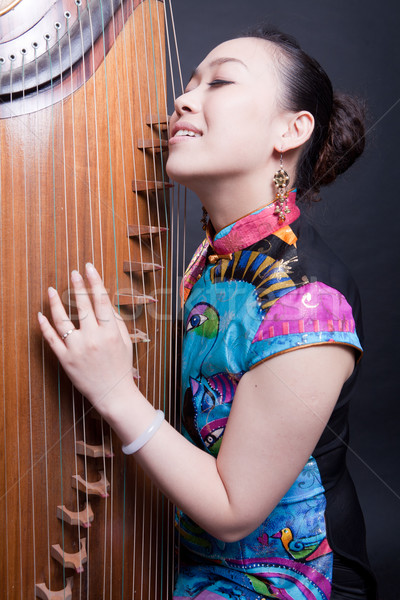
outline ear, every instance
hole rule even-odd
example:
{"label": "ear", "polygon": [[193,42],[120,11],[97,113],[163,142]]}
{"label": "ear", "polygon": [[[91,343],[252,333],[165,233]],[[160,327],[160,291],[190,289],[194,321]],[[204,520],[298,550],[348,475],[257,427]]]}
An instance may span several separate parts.
{"label": "ear", "polygon": [[301,111],[290,118],[287,123],[287,128],[281,137],[280,142],[275,145],[275,149],[279,152],[297,148],[301,146],[308,141],[311,136],[314,129],[314,117],[309,111]]}

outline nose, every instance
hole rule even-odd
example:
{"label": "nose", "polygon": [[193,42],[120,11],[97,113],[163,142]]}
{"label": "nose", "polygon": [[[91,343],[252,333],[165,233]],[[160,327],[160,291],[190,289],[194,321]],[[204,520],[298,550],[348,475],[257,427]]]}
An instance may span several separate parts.
{"label": "nose", "polygon": [[178,115],[181,115],[185,113],[199,112],[199,100],[195,93],[195,89],[184,93],[175,99],[175,110]]}

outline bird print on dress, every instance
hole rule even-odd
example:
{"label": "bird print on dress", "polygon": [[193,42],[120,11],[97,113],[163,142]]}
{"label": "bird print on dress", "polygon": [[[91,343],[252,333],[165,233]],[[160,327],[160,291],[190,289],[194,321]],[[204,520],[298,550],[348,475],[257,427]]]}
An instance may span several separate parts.
{"label": "bird print on dress", "polygon": [[295,539],[294,538],[292,531],[289,527],[285,527],[275,534],[272,535],[273,538],[279,538],[287,553],[296,560],[302,560],[309,561],[326,554],[330,553],[331,549],[327,541],[325,534],[314,535],[307,538]]}

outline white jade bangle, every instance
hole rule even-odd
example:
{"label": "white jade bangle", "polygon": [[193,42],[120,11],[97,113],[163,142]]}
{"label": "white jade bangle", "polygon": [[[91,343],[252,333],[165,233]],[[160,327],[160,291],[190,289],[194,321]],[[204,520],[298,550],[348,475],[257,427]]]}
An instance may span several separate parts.
{"label": "white jade bangle", "polygon": [[127,455],[132,454],[136,452],[142,448],[153,436],[157,432],[161,425],[165,417],[164,412],[160,410],[156,410],[156,415],[153,421],[147,429],[133,441],[130,444],[122,446],[122,452]]}

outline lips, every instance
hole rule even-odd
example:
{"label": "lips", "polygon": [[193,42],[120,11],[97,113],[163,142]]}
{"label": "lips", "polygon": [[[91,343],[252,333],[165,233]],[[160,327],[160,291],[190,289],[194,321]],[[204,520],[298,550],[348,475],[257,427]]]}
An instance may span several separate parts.
{"label": "lips", "polygon": [[173,126],[170,134],[169,143],[175,143],[176,141],[185,140],[201,137],[203,135],[201,131],[189,122],[179,121]]}

